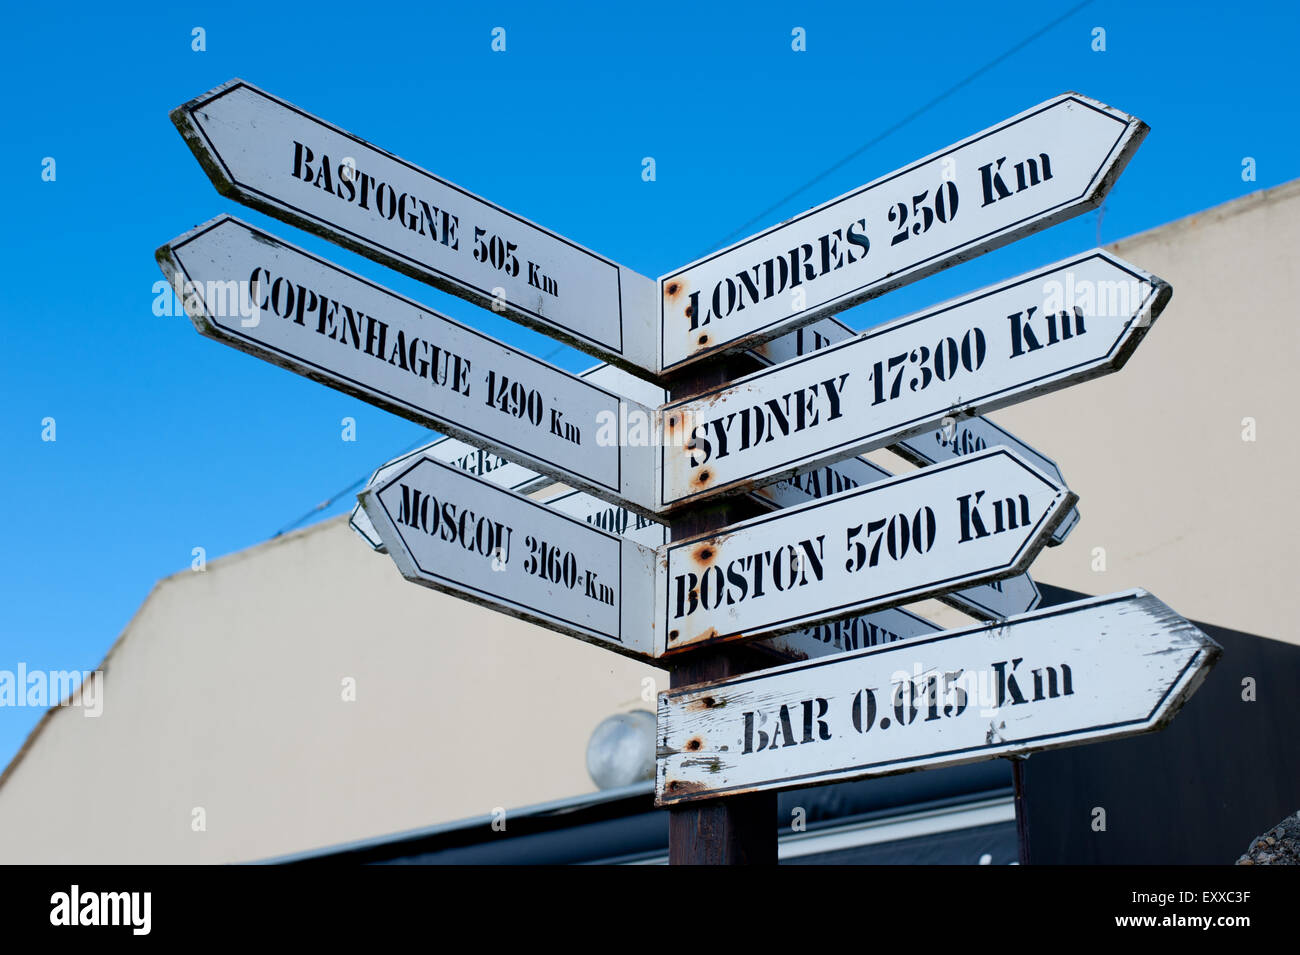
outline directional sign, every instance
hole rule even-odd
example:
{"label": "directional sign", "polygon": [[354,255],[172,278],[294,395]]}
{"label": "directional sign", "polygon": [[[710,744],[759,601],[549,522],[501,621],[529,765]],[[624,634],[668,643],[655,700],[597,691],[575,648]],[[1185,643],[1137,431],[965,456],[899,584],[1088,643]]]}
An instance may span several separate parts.
{"label": "directional sign", "polygon": [[704,536],[673,542],[661,551],[666,574],[659,584],[656,639],[660,653],[667,654],[704,644],[773,635],[817,622],[891,606],[1023,572],[1074,501],[1074,495],[1007,449],[998,448],[736,524]]}
{"label": "directional sign", "polygon": [[499,312],[578,348],[633,369],[658,370],[656,295],[654,282],[236,78],[175,109],[170,116],[218,191],[222,194],[427,283]]}
{"label": "directional sign", "polygon": [[[959,419],[946,417],[936,429],[904,438],[889,447],[892,451],[921,467],[998,445],[1009,447],[1061,483],[1066,482],[1054,461],[986,418],[977,415]],[[767,365],[780,364],[857,336],[855,332],[835,317],[818,321],[766,343],[750,353]],[[1079,514],[1076,506],[1057,528],[1049,542],[1049,546],[1059,545],[1078,522]],[[1037,603],[1036,596],[1034,602],[998,616],[1007,616],[1032,609]],[[756,491],[761,496],[782,486],[783,482]],[[639,399],[644,404],[660,404],[664,402]]]}
{"label": "directional sign", "polygon": [[[493,485],[521,492],[535,484],[542,477],[538,473],[511,463],[493,453],[447,437],[441,437],[423,446],[389,461],[374,472],[367,483],[369,487],[404,469],[408,462],[420,457],[428,456],[462,470],[483,478]],[[356,504],[350,516],[348,525],[375,550],[381,553],[385,552],[385,546],[360,504]]]}
{"label": "directional sign", "polygon": [[945,419],[991,410],[1117,370],[1126,361],[1173,292],[1168,284],[1099,249],[886,325],[842,343],[746,377],[713,392],[665,406],[660,502],[669,509],[726,492],[744,491],[826,463],[881,447],[941,425]]}
{"label": "directional sign", "polygon": [[523,353],[225,215],[203,225],[158,250],[158,261],[201,333],[419,423],[489,449],[511,460],[628,507],[653,512],[653,449],[599,438],[603,421],[611,430],[622,415],[652,416],[653,411]]}
{"label": "directional sign", "polygon": [[412,581],[643,660],[653,655],[651,604],[656,576],[656,551],[426,456],[361,494],[363,507],[404,578]]}
{"label": "directional sign", "polygon": [[1148,592],[1137,590],[1050,608],[1006,621],[718,681],[670,690],[659,695],[657,801],[660,805],[761,790],[793,788],[959,764],[1144,733],[1163,728],[1197,688],[1220,653],[1219,645]]}
{"label": "directional sign", "polygon": [[[780,507],[792,507],[853,488],[864,486],[893,477],[890,472],[861,456],[797,474],[791,478],[758,489],[751,496]],[[1039,604],[1042,595],[1027,573],[939,595],[938,599],[981,620],[1001,619],[1033,609]],[[1039,467],[1064,488],[1058,474],[1053,474]],[[1038,462],[1029,458],[1037,467]]]}
{"label": "directional sign", "polygon": [[663,368],[669,371],[722,350],[751,347],[789,328],[828,315],[1086,211],[1100,203],[1149,130],[1140,120],[1075,93],[1067,93],[904,168],[660,278]]}

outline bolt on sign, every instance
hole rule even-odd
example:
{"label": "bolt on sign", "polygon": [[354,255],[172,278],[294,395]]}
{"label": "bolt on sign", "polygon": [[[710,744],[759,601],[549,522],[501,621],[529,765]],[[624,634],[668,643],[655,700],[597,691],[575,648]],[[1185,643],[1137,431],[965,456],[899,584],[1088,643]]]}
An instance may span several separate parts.
{"label": "bolt on sign", "polygon": [[1221,651],[1215,642],[1148,592],[1135,590],[1045,609],[1009,620],[676,689],[659,694],[656,802],[662,806],[739,793],[801,787],[954,765],[1149,732],[1163,728],[1202,682]]}
{"label": "bolt on sign", "polygon": [[170,117],[220,194],[320,236],[400,272],[502,314],[603,359],[642,373],[658,371],[654,282],[575,243],[420,168],[237,78],[173,110]]}
{"label": "bolt on sign", "polygon": [[665,655],[704,645],[774,635],[822,621],[889,607],[1024,572],[1074,501],[1076,496],[1006,448],[994,449],[729,526],[707,535],[673,542],[661,550],[662,579],[656,633],[659,654]]}
{"label": "bolt on sign", "polygon": [[829,315],[1098,206],[1145,136],[1149,127],[1132,116],[1075,93],[1066,93],[915,163],[659,278],[663,369],[668,372],[724,350],[752,347],[793,327]]}
{"label": "bolt on sign", "polygon": [[431,428],[445,432],[609,500],[649,512],[654,498],[652,448],[597,440],[599,424],[632,413],[648,419],[655,412],[506,345],[230,217],[222,215],[158,249],[158,261],[200,333]]}
{"label": "bolt on sign", "polygon": [[882,447],[964,416],[995,409],[1120,369],[1172,295],[1170,285],[1100,249],[892,322],[841,343],[748,376],[710,392],[665,406],[660,494],[665,508],[750,489],[819,465]]}
{"label": "bolt on sign", "polygon": [[625,654],[647,660],[653,655],[651,609],[655,583],[655,550],[507,490],[425,455],[361,494],[361,505],[405,579]]}

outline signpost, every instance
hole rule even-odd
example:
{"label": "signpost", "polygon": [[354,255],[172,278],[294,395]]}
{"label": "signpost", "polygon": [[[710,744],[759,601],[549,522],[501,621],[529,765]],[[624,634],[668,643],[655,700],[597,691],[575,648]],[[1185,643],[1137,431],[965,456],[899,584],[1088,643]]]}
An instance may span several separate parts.
{"label": "signpost", "polygon": [[941,425],[945,419],[991,410],[1112,372],[1123,366],[1169,298],[1173,290],[1161,280],[1099,249],[877,328],[842,343],[753,374],[700,396],[665,406],[660,504],[669,509],[722,494],[742,492],[809,468],[881,447]]}
{"label": "signpost", "polygon": [[632,413],[649,419],[653,411],[521,352],[225,215],[210,221],[157,250],[158,261],[200,333],[349,394],[408,419],[485,448],[603,498],[653,514],[653,449],[598,438],[601,425]]}
{"label": "signpost", "polygon": [[1075,93],[1066,93],[932,155],[660,278],[663,369],[668,372],[724,350],[752,347],[788,329],[831,314],[1079,214],[1099,204],[1149,131],[1137,118]]}
{"label": "signpost", "polygon": [[1221,651],[1216,643],[1149,593],[1137,590],[1054,607],[1005,621],[696,686],[676,688],[660,694],[656,799],[664,807],[715,797],[865,778],[958,764],[1143,733],[1163,728],[1202,681]]}
{"label": "signpost", "polygon": [[643,374],[658,371],[654,282],[367,142],[237,78],[173,110],[170,116],[219,193],[404,273],[504,315],[590,353]]}
{"label": "signpost", "polygon": [[[1139,590],[1017,616],[1040,600],[1026,569],[1044,544],[1061,542],[1079,516],[1055,463],[977,414],[1119,369],[1172,295],[1169,285],[1099,249],[855,336],[831,314],[1098,205],[1148,131],[1136,118],[1071,92],[909,166],[653,281],[236,79],[174,110],[171,117],[220,193],[611,362],[574,376],[225,215],[159,248],[157,258],[200,333],[448,435],[380,467],[361,496],[351,524],[371,546],[388,553],[406,579],[671,670],[671,689],[659,698],[657,802],[670,808],[670,861],[776,862],[774,790],[941,766],[1150,731],[1164,725],[1205,676],[1220,648],[1154,597]],[[995,623],[946,633],[899,605],[930,596]],[[859,455],[888,445],[922,469],[896,477]],[[573,488],[541,502],[522,495],[550,478]]]}
{"label": "signpost", "polygon": [[362,505],[402,575],[411,581],[625,654],[647,660],[653,653],[650,610],[655,580],[655,550],[604,530],[424,455],[362,494]]}
{"label": "signpost", "polygon": [[670,543],[662,561],[666,571],[659,588],[656,636],[660,655],[675,653],[703,645],[779,633],[812,623],[899,604],[1023,572],[1074,501],[1073,494],[1005,448],[996,449],[732,525],[703,537]]}

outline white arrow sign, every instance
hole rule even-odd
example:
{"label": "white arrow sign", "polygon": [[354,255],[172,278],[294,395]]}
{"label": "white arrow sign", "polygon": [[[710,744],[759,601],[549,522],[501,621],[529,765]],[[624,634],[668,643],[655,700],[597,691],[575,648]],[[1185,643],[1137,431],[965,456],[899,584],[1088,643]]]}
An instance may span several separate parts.
{"label": "white arrow sign", "polygon": [[651,604],[656,576],[656,551],[425,456],[361,494],[362,506],[404,578],[643,660],[653,656]]}
{"label": "white arrow sign", "polygon": [[1023,572],[1074,501],[1074,495],[1007,449],[999,448],[732,525],[705,536],[670,543],[662,550],[666,575],[659,583],[656,639],[660,655],[706,644],[772,635],[816,622],[887,607]]}
{"label": "white arrow sign", "polygon": [[1149,593],[1137,590],[1050,608],[1009,620],[883,647],[667,691],[659,695],[657,801],[661,805],[762,790],[792,788],[966,763],[1162,729],[1200,684],[1221,651],[1216,643]]}
{"label": "white arrow sign", "polygon": [[170,116],[218,191],[222,194],[427,283],[503,314],[585,351],[634,370],[658,371],[656,283],[236,78],[175,109]]}
{"label": "white arrow sign", "polygon": [[1101,201],[1148,131],[1144,122],[1076,93],[1067,93],[904,168],[660,278],[663,370],[672,370],[722,350],[753,347],[791,327],[823,317],[1086,211]]}
{"label": "white arrow sign", "polygon": [[653,512],[653,449],[598,439],[601,423],[631,414],[649,418],[653,411],[508,346],[225,215],[199,227],[157,250],[160,265],[201,333],[416,422],[492,450],[513,461],[630,508]]}
{"label": "white arrow sign", "polygon": [[1099,249],[1084,255],[887,324],[842,343],[748,376],[712,392],[663,407],[661,504],[668,509],[723,493],[744,491],[820,465],[887,445],[941,425],[945,419],[991,410],[1120,369],[1172,294],[1171,286]]}

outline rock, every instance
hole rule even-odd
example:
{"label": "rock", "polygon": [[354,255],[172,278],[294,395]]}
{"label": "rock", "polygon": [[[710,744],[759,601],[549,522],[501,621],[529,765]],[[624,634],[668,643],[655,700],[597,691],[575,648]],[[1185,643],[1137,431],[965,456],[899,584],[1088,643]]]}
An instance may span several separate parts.
{"label": "rock", "polygon": [[1237,861],[1236,865],[1300,865],[1300,812],[1286,818],[1276,826],[1253,841],[1245,854]]}

